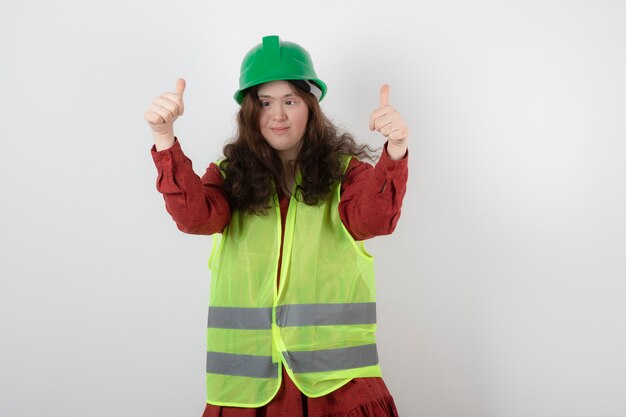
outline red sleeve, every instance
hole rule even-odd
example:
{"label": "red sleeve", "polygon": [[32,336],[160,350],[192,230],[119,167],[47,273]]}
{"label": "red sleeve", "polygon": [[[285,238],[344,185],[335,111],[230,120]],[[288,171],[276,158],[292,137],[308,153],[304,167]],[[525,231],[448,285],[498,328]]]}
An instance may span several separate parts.
{"label": "red sleeve", "polygon": [[385,144],[381,157],[375,166],[352,158],[342,184],[342,192],[339,206],[340,218],[355,240],[364,240],[375,236],[391,234],[395,228],[400,215],[402,203],[405,194],[408,175],[408,151],[402,159],[395,161],[389,157]]}
{"label": "red sleeve", "polygon": [[209,235],[221,232],[230,221],[230,209],[227,197],[221,190],[220,186],[224,180],[217,164],[211,163],[201,178],[194,172],[191,161],[183,152],[176,136],[174,145],[168,149],[157,151],[155,145],[152,146],[151,154],[158,172],[158,178],[156,184],[157,190],[162,193],[165,201],[166,209],[176,223],[179,230],[191,234]]}

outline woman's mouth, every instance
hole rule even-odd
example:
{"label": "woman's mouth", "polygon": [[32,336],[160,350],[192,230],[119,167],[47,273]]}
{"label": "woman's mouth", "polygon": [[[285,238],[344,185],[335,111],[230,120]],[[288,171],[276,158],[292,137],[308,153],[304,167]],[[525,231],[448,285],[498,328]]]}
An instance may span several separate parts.
{"label": "woman's mouth", "polygon": [[282,128],[271,128],[272,131],[277,134],[283,134],[287,132],[288,128],[289,127],[286,127]]}

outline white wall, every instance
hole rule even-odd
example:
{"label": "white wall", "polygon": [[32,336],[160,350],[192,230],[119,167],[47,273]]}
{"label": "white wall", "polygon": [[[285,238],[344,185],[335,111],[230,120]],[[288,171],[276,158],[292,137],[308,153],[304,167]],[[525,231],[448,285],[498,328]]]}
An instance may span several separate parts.
{"label": "white wall", "polygon": [[409,186],[397,232],[368,243],[377,260],[379,299],[379,344],[384,376],[402,416],[455,417],[626,416],[625,232],[626,190],[626,5],[618,1],[581,1],[311,2],[77,1],[0,2],[0,115],[3,137],[0,158],[0,416],[200,416],[204,406],[205,333],[209,275],[206,265],[211,239],[179,233],[155,188],[156,170],[149,154],[152,139],[142,114],[156,95],[173,90],[178,77],[186,78],[185,112],[175,129],[198,174],[219,155],[224,141],[233,134],[236,88],[241,57],[265,35],[276,34],[307,47],[330,91],[322,106],[331,118],[369,144],[382,144],[381,137],[367,130],[368,116],[377,104],[380,83],[389,82],[392,102],[411,127]]}

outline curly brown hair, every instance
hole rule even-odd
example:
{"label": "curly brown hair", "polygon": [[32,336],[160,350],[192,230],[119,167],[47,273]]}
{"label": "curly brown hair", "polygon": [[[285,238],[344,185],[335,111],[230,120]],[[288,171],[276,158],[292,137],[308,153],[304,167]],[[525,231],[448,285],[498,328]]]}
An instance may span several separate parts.
{"label": "curly brown hair", "polygon": [[[241,107],[237,115],[237,133],[233,140],[224,146],[223,151],[225,158],[221,166],[226,176],[221,188],[229,198],[231,210],[239,210],[257,214],[265,214],[270,207],[276,184],[282,184],[285,179],[283,163],[277,151],[271,148],[260,132],[259,119],[262,106],[257,96],[258,86],[253,86],[246,91]],[[304,100],[309,110],[307,126],[297,158],[296,164],[302,175],[302,180],[295,195],[308,205],[317,205],[328,196],[333,183],[343,179],[342,158],[346,156],[352,156],[373,161],[376,150],[366,145],[358,145],[351,134],[341,132],[323,113],[316,98],[290,82],[295,93]]]}

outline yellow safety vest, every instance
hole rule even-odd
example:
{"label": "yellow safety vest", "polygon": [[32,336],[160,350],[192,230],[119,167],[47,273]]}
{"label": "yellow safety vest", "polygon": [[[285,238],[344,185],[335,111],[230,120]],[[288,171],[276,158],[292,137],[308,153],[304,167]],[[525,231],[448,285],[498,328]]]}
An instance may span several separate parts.
{"label": "yellow safety vest", "polygon": [[[210,300],[208,317],[206,375],[207,402],[215,405],[245,407],[260,407],[270,402],[280,388],[283,366],[298,388],[308,397],[318,397],[328,394],[357,377],[381,377],[375,339],[376,323],[375,284],[373,258],[365,249],[362,242],[355,241],[342,223],[338,210],[341,183],[333,184],[329,198],[317,206],[309,206],[291,196],[285,227],[279,289],[276,283],[282,228],[278,197],[273,195],[273,207],[263,216],[234,211],[229,224],[221,234],[215,234],[209,265],[211,272]],[[350,161],[346,158],[344,172]]]}

